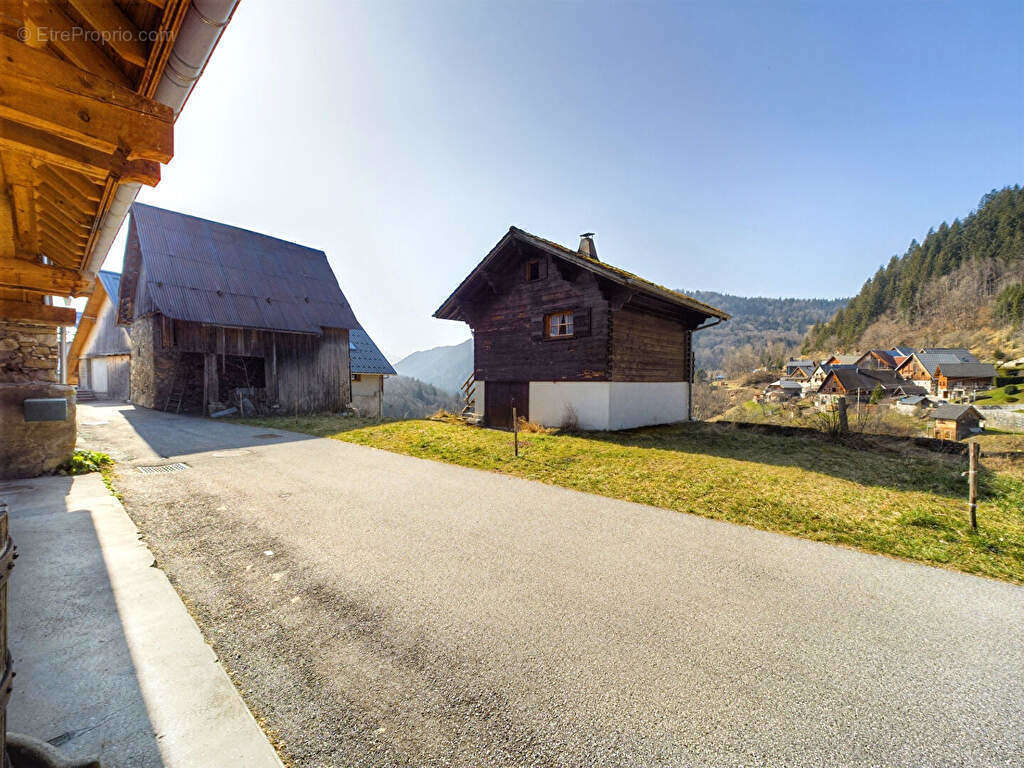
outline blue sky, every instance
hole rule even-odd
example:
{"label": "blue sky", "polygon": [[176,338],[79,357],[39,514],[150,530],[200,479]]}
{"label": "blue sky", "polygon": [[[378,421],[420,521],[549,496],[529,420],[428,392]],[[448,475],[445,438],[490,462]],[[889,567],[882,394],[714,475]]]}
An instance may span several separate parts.
{"label": "blue sky", "polygon": [[[575,247],[580,231],[594,230],[600,257],[666,285],[750,295],[850,296],[881,263],[943,220],[966,214],[987,190],[1024,181],[1024,3],[834,3],[412,2],[303,0],[301,13],[285,13],[271,0],[244,0],[176,127],[176,155],[158,187],[141,192],[141,201],[253,229],[325,250],[362,323],[392,360],[421,348],[468,339],[465,325],[431,319],[431,313],[512,224]],[[119,270],[124,241],[117,241],[105,267]]]}

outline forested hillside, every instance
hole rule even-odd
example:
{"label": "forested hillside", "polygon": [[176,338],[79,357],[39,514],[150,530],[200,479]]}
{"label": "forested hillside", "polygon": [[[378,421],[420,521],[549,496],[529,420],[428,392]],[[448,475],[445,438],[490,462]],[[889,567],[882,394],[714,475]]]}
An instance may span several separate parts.
{"label": "forested hillside", "polygon": [[785,357],[799,347],[810,327],[831,318],[849,300],[845,299],[817,299],[744,297],[708,291],[694,291],[682,289],[683,293],[728,312],[732,317],[728,322],[694,333],[694,349],[697,367],[704,370],[725,369],[731,374],[747,371],[760,365],[778,366]]}
{"label": "forested hillside", "polygon": [[841,350],[897,344],[971,347],[980,354],[1019,351],[1024,344],[1018,329],[1024,320],[1024,190],[1018,185],[985,194],[975,212],[930,231],[921,243],[913,239],[903,256],[893,256],[831,320],[813,326],[804,345],[805,352]]}
{"label": "forested hillside", "polygon": [[383,410],[385,418],[419,418],[428,416],[441,409],[458,413],[462,406],[461,400],[453,394],[441,390],[431,385],[415,379],[399,375],[387,378],[385,382]]}
{"label": "forested hillside", "polygon": [[473,370],[473,341],[470,339],[458,345],[437,347],[412,353],[394,365],[400,375],[414,378],[450,393],[456,393]]}

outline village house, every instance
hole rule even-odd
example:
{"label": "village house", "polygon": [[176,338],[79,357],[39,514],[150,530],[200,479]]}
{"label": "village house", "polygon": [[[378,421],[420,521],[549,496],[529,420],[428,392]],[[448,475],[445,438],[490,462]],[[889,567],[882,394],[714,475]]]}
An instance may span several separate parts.
{"label": "village house", "polygon": [[360,415],[379,418],[383,418],[383,398],[385,377],[397,373],[367,333],[360,329],[351,329],[350,334],[350,354],[352,406]]}
{"label": "village house", "polygon": [[858,353],[850,354],[834,354],[822,361],[822,365],[835,366],[856,366],[862,355]]}
{"label": "village house", "polygon": [[935,408],[928,416],[934,421],[933,436],[938,439],[953,440],[960,440],[983,431],[982,423],[983,419],[979,411],[970,405],[958,405],[946,404]]}
{"label": "village house", "polygon": [[871,369],[879,369],[894,370],[897,365],[893,356],[890,351],[885,350],[873,349],[864,353],[855,363],[858,368]]}
{"label": "village house", "polygon": [[880,389],[883,397],[887,399],[925,394],[925,390],[911,382],[900,379],[895,372],[887,369],[863,369],[854,367],[836,366],[830,370],[818,391],[818,395],[830,398],[842,397],[851,402],[868,402],[876,390]]}
{"label": "village house", "polygon": [[815,369],[817,365],[816,361],[807,359],[795,359],[791,358],[785,365],[784,376],[793,378],[808,379]]}
{"label": "village house", "polygon": [[783,378],[772,382],[766,386],[762,393],[762,400],[766,402],[783,402],[800,398],[804,393],[804,387],[802,383],[796,380]]}
{"label": "village house", "polygon": [[[913,353],[896,367],[896,371],[898,375],[923,387],[931,394],[944,398],[959,394],[965,394],[994,386],[996,374],[994,366],[979,361],[969,350],[961,348],[924,348]],[[940,366],[945,366],[947,372],[940,381],[939,370]]]}
{"label": "village house", "polygon": [[691,340],[693,332],[728,319],[727,313],[598,260],[592,233],[584,233],[576,251],[512,227],[436,311],[434,317],[467,322],[474,333],[474,409],[490,426],[509,427],[514,406],[518,416],[545,426],[576,424],[583,429],[618,429],[688,420],[691,416],[691,388],[694,370]]}
{"label": "village house", "polygon": [[79,401],[89,393],[101,399],[127,401],[130,397],[130,359],[131,345],[127,329],[117,324],[117,309],[121,274],[109,271],[100,271],[98,285],[89,299],[79,321],[78,330],[71,344],[67,359],[70,382],[77,380]]}
{"label": "village house", "polygon": [[894,407],[898,411],[910,415],[935,407],[938,402],[925,395],[911,395],[900,398]]}
{"label": "village house", "polygon": [[116,320],[131,329],[131,397],[134,404],[150,408],[207,412],[244,400],[284,414],[342,410],[351,402],[350,331],[361,329],[329,265],[324,252],[243,229],[137,203],[132,208]]}

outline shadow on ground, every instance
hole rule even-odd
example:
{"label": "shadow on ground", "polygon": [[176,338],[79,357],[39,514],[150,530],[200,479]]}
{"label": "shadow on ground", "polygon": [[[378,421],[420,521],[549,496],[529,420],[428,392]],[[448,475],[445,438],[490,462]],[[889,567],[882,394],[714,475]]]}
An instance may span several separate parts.
{"label": "shadow on ground", "polygon": [[66,498],[72,482],[70,478],[48,477],[0,483],[0,498],[10,505],[10,530],[20,555],[9,584],[10,643],[16,677],[7,717],[8,729],[48,742],[76,759],[99,755],[105,768],[158,768],[164,765],[123,628],[103,554],[89,510],[67,508]]}

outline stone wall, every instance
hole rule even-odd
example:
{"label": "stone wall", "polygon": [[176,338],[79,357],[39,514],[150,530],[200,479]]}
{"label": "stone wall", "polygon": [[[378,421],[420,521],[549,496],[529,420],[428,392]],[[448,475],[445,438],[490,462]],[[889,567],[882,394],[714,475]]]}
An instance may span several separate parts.
{"label": "stone wall", "polygon": [[[50,383],[36,382],[12,383],[0,382],[0,480],[32,477],[52,472],[73,454],[76,440],[76,407],[75,394],[72,387]],[[31,398],[64,398],[67,402],[67,421],[26,422],[24,416],[24,401]]]}
{"label": "stone wall", "polygon": [[59,356],[57,329],[51,326],[44,326],[5,321],[0,321],[0,381],[9,383],[36,382],[52,383],[57,381],[58,360]]}

